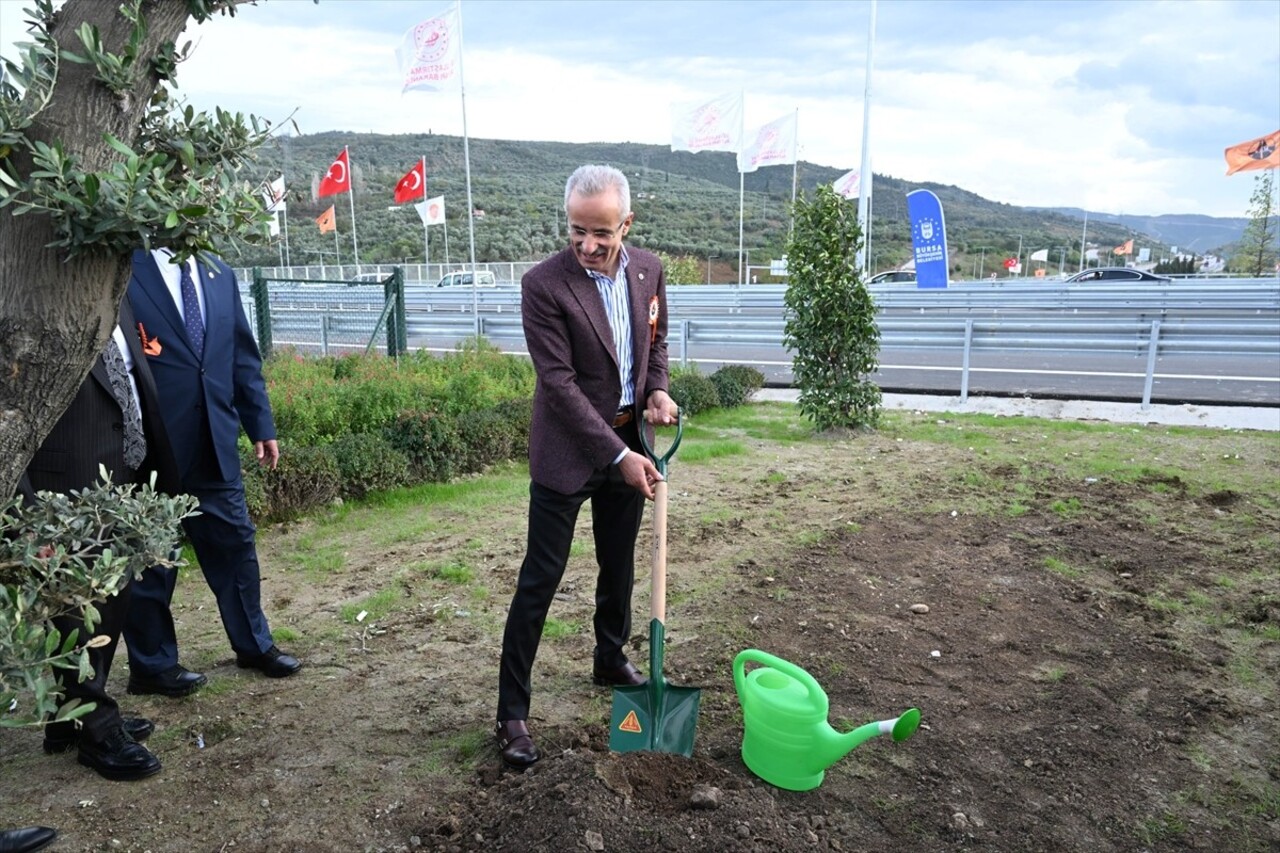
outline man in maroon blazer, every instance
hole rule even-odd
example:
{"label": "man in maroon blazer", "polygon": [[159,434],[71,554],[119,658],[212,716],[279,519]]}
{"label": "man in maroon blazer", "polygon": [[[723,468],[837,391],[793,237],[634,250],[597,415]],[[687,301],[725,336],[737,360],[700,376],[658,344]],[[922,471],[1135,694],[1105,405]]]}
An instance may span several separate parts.
{"label": "man in maroon blazer", "polygon": [[527,727],[531,693],[530,678],[545,619],[566,566],[579,508],[590,499],[598,573],[597,577],[593,681],[598,685],[639,685],[645,678],[627,659],[622,648],[630,634],[635,542],[645,506],[660,475],[639,444],[640,417],[654,424],[674,424],[678,407],[668,394],[667,315],[664,272],[657,256],[622,244],[633,222],[627,178],[615,168],[589,165],[575,170],[564,191],[570,246],[534,267],[522,278],[522,317],[527,346],[537,374],[529,447],[531,481],[527,547],[504,631],[495,735],[505,764],[522,769],[540,758]]}

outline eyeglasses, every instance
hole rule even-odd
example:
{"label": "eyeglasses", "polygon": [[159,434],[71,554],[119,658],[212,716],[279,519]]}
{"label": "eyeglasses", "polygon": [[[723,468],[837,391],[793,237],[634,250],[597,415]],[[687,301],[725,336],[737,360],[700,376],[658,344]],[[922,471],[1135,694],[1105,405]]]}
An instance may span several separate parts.
{"label": "eyeglasses", "polygon": [[616,229],[599,229],[589,230],[580,226],[571,225],[569,229],[573,237],[585,238],[589,234],[595,238],[602,241],[611,241],[619,237],[621,229],[625,224],[625,220],[620,222]]}

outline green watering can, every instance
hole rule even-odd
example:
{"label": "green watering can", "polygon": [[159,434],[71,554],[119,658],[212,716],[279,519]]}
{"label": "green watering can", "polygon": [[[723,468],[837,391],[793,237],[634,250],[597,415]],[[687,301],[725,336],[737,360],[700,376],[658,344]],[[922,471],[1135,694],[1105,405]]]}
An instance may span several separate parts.
{"label": "green watering can", "polygon": [[[827,723],[828,698],[816,681],[803,668],[757,649],[747,649],[738,654],[734,662],[734,682],[744,715],[743,761],[751,771],[768,783],[787,790],[804,791],[818,787],[823,780],[826,769],[866,740],[881,734],[891,734],[894,741],[906,741],[920,724],[920,711],[913,708],[894,719],[872,722],[845,733],[838,732]],[[748,661],[762,665],[748,674],[744,670]]]}

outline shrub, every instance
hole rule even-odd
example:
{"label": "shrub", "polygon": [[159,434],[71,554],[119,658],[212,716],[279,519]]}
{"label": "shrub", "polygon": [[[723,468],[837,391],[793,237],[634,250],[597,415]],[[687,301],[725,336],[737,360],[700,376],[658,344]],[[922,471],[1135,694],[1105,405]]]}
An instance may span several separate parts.
{"label": "shrub", "polygon": [[757,391],[764,387],[765,381],[764,373],[755,368],[747,365],[735,364],[721,366],[712,376],[713,380],[718,375],[732,375],[744,389],[748,398]]}
{"label": "shrub", "polygon": [[458,471],[466,451],[459,437],[455,420],[451,417],[432,412],[408,412],[400,415],[389,430],[388,437],[391,444],[407,456],[414,477],[421,480],[441,482],[451,479]]}
{"label": "shrub", "polygon": [[716,389],[719,405],[724,408],[731,408],[743,405],[747,400],[748,392],[734,375],[715,372],[708,378]]}
{"label": "shrub", "polygon": [[[341,489],[341,475],[336,460],[328,447],[286,447],[282,446],[279,463],[275,471],[266,471],[263,478],[266,501],[265,519],[273,521],[289,520],[316,508],[330,504],[339,496]],[[250,464],[256,467],[258,463],[251,458]]]}
{"label": "shrub", "polygon": [[510,458],[527,458],[527,452],[532,416],[532,396],[515,399],[509,399],[499,403],[494,407],[494,411],[504,418],[513,432],[513,444]]}
{"label": "shrub", "polygon": [[407,456],[392,445],[384,435],[379,433],[359,433],[340,437],[330,447],[341,475],[341,490],[344,495],[359,499],[370,492],[387,490],[406,484],[410,481],[410,466]]}
{"label": "shrub", "polygon": [[680,407],[684,415],[694,415],[719,406],[720,402],[715,384],[707,377],[694,370],[680,370],[673,373],[670,380],[669,394]]}
{"label": "shrub", "polygon": [[518,432],[496,408],[490,408],[461,413],[456,420],[459,438],[463,449],[463,455],[458,468],[463,472],[477,472],[496,462],[511,458],[518,441]]}

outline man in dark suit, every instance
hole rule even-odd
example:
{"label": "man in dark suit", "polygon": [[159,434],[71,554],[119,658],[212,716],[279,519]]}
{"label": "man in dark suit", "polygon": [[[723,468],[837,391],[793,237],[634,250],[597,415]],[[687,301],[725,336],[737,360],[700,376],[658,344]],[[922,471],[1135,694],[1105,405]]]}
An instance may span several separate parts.
{"label": "man in dark suit", "polygon": [[567,181],[565,199],[570,246],[528,271],[522,279],[522,318],[527,344],[537,375],[529,445],[531,482],[527,548],[504,630],[495,734],[504,763],[523,769],[540,757],[527,726],[531,694],[530,676],[545,619],[566,566],[579,508],[590,499],[597,564],[593,681],[599,685],[638,685],[646,680],[626,658],[623,647],[630,634],[635,542],[645,506],[660,475],[639,444],[640,415],[650,423],[674,423],[678,408],[667,392],[667,316],[664,272],[658,257],[646,251],[624,248],[623,241],[633,221],[627,178],[618,170],[602,166],[582,166]]}
{"label": "man in dark suit", "polygon": [[[161,418],[162,402],[143,355],[138,328],[127,302],[120,304],[119,322],[102,358],[96,359],[72,402],[33,457],[19,482],[19,491],[30,501],[38,490],[65,493],[98,482],[100,465],[110,471],[113,484],[146,483],[155,470],[157,490],[174,494],[181,489],[178,473]],[[93,676],[81,682],[75,669],[54,669],[66,701],[95,702],[96,707],[82,718],[79,732],[72,721],[53,722],[46,725],[43,749],[50,754],[78,747],[78,761],[112,780],[141,779],[162,769],[159,760],[140,744],[155,728],[147,719],[121,717],[117,703],[105,692],[111,664],[130,606],[131,581],[118,594],[96,605],[101,618],[95,633],[109,637],[109,643],[87,650]],[[90,639],[81,616],[65,615],[52,620],[63,637],[78,630],[80,643]]]}
{"label": "man in dark suit", "polygon": [[[295,674],[302,665],[275,645],[260,600],[260,571],[255,542],[255,528],[247,513],[237,442],[242,424],[254,446],[259,464],[275,467],[279,455],[273,419],[261,370],[262,361],[243,308],[234,272],[220,261],[206,255],[176,264],[168,250],[135,251],[127,296],[142,330],[144,352],[165,405],[162,412],[182,480],[182,490],[198,498],[200,514],[183,522],[205,578],[213,592],[238,666],[256,669],[273,678]],[[175,583],[174,573],[148,570],[136,584],[124,633],[131,667],[128,692],[177,696],[187,695],[208,681],[204,675],[187,670],[178,661],[176,632],[170,608]]]}

